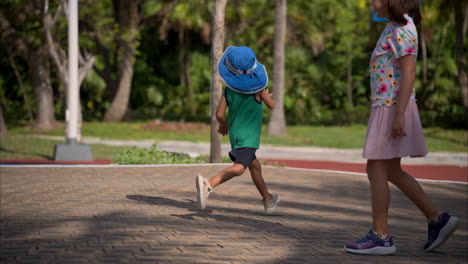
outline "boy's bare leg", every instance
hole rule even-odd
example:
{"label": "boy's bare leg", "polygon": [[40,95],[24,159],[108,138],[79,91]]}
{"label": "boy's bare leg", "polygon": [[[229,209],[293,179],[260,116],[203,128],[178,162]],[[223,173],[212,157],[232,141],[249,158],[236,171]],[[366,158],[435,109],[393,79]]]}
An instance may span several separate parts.
{"label": "boy's bare leg", "polygon": [[240,163],[236,162],[234,165],[228,168],[224,169],[209,180],[210,185],[214,188],[220,184],[221,184],[229,180],[234,177],[242,175],[244,173],[245,169],[244,165]]}
{"label": "boy's bare leg", "polygon": [[252,161],[248,168],[249,168],[251,175],[252,179],[254,183],[264,200],[270,200],[274,197],[269,193],[263,178],[262,175],[261,169],[261,165],[257,159],[253,160],[255,161]]}

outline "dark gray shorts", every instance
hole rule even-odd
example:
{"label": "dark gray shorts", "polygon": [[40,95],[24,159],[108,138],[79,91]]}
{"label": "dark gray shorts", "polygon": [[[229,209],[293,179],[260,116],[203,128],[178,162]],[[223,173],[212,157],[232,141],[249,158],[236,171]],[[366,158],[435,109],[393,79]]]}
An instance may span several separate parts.
{"label": "dark gray shorts", "polygon": [[245,168],[247,169],[251,162],[257,159],[255,154],[257,149],[248,147],[244,147],[246,148],[241,148],[235,149],[229,152],[229,156],[233,162],[238,162],[244,165]]}

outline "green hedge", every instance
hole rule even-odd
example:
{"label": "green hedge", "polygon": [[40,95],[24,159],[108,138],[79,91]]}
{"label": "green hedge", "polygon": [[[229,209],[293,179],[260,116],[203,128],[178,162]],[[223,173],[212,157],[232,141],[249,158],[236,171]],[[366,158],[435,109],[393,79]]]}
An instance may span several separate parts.
{"label": "green hedge", "polygon": [[[131,147],[124,150],[118,153],[114,156],[113,161],[116,164],[125,165],[148,164],[195,164],[208,163],[210,157],[203,155],[193,158],[188,155],[183,153],[169,152],[158,149],[156,145],[152,145],[149,149],[136,147]],[[229,158],[223,158],[222,162],[230,162]]]}

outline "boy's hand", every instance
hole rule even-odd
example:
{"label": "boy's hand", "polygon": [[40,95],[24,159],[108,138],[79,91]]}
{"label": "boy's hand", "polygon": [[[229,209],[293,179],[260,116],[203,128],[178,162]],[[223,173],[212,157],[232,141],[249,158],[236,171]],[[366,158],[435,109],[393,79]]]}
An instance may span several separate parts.
{"label": "boy's hand", "polygon": [[267,88],[264,89],[259,93],[260,97],[263,101],[267,105],[269,109],[273,109],[275,107],[275,103],[273,99],[270,97],[274,94],[273,93],[269,93],[269,89]]}
{"label": "boy's hand", "polygon": [[273,94],[274,93],[269,93],[269,89],[267,88],[265,89],[264,89],[260,92],[263,93],[265,95],[269,96],[270,98]]}
{"label": "boy's hand", "polygon": [[228,127],[226,123],[227,122],[221,122],[223,123],[219,123],[218,129],[218,133],[224,136],[226,136],[228,133]]}

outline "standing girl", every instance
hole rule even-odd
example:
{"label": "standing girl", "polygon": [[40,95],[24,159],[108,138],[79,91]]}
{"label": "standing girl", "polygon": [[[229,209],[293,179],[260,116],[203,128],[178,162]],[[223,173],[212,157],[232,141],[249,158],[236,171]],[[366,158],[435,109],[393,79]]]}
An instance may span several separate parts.
{"label": "standing girl", "polygon": [[378,41],[370,61],[370,67],[372,102],[372,107],[363,154],[364,158],[368,159],[366,168],[370,184],[373,227],[365,237],[344,246],[345,250],[352,253],[385,255],[396,253],[396,248],[392,238],[387,231],[387,225],[390,196],[388,181],[396,186],[419,208],[426,218],[428,223],[428,239],[424,247],[424,251],[431,251],[443,244],[452,234],[455,230],[459,221],[457,217],[441,212],[435,208],[418,182],[410,175],[401,169],[401,157],[424,157],[427,153],[415,97],[414,84],[416,72],[416,59],[418,47],[418,38],[415,24],[421,19],[418,0],[372,0],[372,5],[378,16],[389,20]]}

